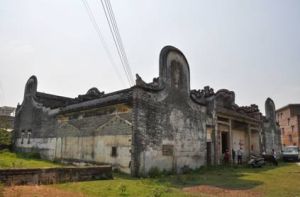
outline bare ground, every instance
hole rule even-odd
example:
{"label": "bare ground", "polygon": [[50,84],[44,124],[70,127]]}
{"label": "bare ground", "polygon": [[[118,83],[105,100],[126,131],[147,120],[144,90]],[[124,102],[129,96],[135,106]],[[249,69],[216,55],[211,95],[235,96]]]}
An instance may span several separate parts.
{"label": "bare ground", "polygon": [[195,196],[199,195],[200,196],[204,194],[208,196],[217,197],[260,197],[264,195],[262,193],[249,190],[228,189],[211,186],[205,185],[204,185],[199,185],[201,186],[186,187],[182,190],[188,194]]}
{"label": "bare ground", "polygon": [[63,190],[47,186],[14,186],[10,187],[5,187],[4,189],[3,196],[6,197],[76,197],[85,197],[83,194],[76,192],[65,191]]}

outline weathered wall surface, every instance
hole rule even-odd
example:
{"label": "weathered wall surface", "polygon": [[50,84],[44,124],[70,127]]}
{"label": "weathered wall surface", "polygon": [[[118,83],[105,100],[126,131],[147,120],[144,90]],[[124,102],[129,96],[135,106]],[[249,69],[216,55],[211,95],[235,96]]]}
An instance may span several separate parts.
{"label": "weathered wall surface", "polygon": [[151,168],[156,167],[162,170],[180,172],[184,166],[191,168],[196,168],[206,164],[206,108],[194,103],[189,96],[189,70],[188,65],[183,55],[177,50],[169,47],[166,51],[162,50],[161,54],[160,77],[159,76],[161,90],[157,91],[151,91],[138,87],[134,88],[133,99],[133,152],[132,156],[133,166],[132,174],[137,176],[147,174]]}
{"label": "weathered wall surface", "polygon": [[262,129],[262,142],[263,150],[264,150],[266,154],[272,154],[272,150],[276,151],[276,154],[279,155],[281,154],[281,132],[279,127],[276,122],[275,111],[275,107],[274,103],[272,99],[268,98],[265,103],[266,115],[266,117],[263,123]]}
{"label": "weathered wall surface", "polygon": [[249,153],[249,141],[248,143],[249,138],[248,134],[246,130],[238,129],[234,129],[232,130],[233,140],[233,148],[236,152],[240,149],[241,149],[243,154],[242,158],[244,162],[245,161],[248,159]]}
{"label": "weathered wall surface", "polygon": [[251,133],[251,152],[257,155],[259,155],[261,153],[260,144],[260,136],[258,131],[252,130]]}
{"label": "weathered wall surface", "polygon": [[[74,114],[62,116],[58,117],[56,121],[52,121],[56,124],[54,126],[55,138],[46,134],[42,136],[32,133],[30,137],[27,132],[16,138],[16,142],[15,143],[18,150],[28,152],[36,151],[40,153],[43,158],[54,160],[63,160],[72,162],[91,162],[111,164],[116,168],[119,168],[123,171],[129,173],[130,171],[129,165],[131,159],[130,155],[132,130],[131,119],[131,108],[126,112],[114,113],[109,113],[105,115],[86,117],[82,117],[70,119],[70,116],[74,116]],[[112,156],[112,150],[114,146],[116,153]]]}
{"label": "weathered wall surface", "polygon": [[77,168],[73,167],[63,168],[36,169],[0,169],[0,181],[6,185],[22,185],[43,184],[52,184],[65,182],[84,181],[96,180],[105,179],[112,179],[112,170],[111,166],[99,166],[97,167],[91,167]]}
{"label": "weathered wall surface", "polygon": [[43,106],[35,101],[36,83],[36,79],[32,78],[28,82],[25,89],[25,94],[23,104],[17,108],[14,138],[15,149],[19,151],[30,152],[39,152],[43,158],[53,160],[61,160],[80,163],[85,162],[112,164],[114,168],[119,168],[123,171],[129,173],[130,171],[130,156],[132,129],[132,110],[130,104],[118,104],[101,107],[93,108],[89,110],[85,109],[64,113],[58,113],[58,109],[50,109]]}

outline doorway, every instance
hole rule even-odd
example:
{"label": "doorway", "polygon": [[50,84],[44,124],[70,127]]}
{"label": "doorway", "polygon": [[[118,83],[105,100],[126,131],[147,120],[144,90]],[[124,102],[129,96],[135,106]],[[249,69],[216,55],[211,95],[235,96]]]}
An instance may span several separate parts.
{"label": "doorway", "polygon": [[222,132],[221,135],[222,140],[221,138],[222,142],[222,154],[225,153],[226,149],[230,150],[229,149],[229,133],[227,132]]}
{"label": "doorway", "polygon": [[211,142],[207,142],[207,165],[211,165]]}

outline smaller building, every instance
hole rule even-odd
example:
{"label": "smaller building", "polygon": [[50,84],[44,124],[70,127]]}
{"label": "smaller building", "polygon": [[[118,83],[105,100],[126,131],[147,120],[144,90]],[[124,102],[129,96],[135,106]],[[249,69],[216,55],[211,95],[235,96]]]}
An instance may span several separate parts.
{"label": "smaller building", "polygon": [[2,107],[0,107],[0,129],[7,130],[7,131],[11,131],[13,130],[14,122],[14,117],[16,108],[12,107],[4,106]]}
{"label": "smaller building", "polygon": [[283,147],[285,146],[289,146],[293,145],[296,146],[300,146],[300,128],[299,130],[300,124],[300,104],[290,104],[288,105],[283,107],[277,110],[276,111],[276,118],[281,130],[281,138]]}
{"label": "smaller building", "polygon": [[3,106],[4,107],[0,107],[0,116],[15,116],[15,112],[16,108],[15,107]]}

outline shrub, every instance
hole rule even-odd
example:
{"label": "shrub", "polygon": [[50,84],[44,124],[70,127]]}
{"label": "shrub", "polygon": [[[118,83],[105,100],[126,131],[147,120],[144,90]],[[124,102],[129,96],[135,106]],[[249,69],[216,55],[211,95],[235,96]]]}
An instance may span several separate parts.
{"label": "shrub", "polygon": [[121,197],[122,196],[126,196],[127,195],[126,190],[127,192],[127,186],[123,184],[122,183],[119,187]]}
{"label": "shrub", "polygon": [[181,168],[181,172],[184,174],[186,174],[192,172],[192,170],[189,166],[185,165]]}
{"label": "shrub", "polygon": [[161,197],[163,193],[164,192],[160,189],[158,188],[154,188],[156,189],[153,189],[153,197]]}
{"label": "shrub", "polygon": [[17,156],[22,158],[29,159],[41,159],[40,153],[36,152],[29,152],[25,153],[17,153]]}
{"label": "shrub", "polygon": [[161,176],[161,172],[159,168],[157,167],[151,167],[148,173],[148,174],[150,178],[156,178]]}
{"label": "shrub", "polygon": [[11,145],[11,133],[5,130],[1,129],[0,130],[0,145],[5,145],[7,146]]}

